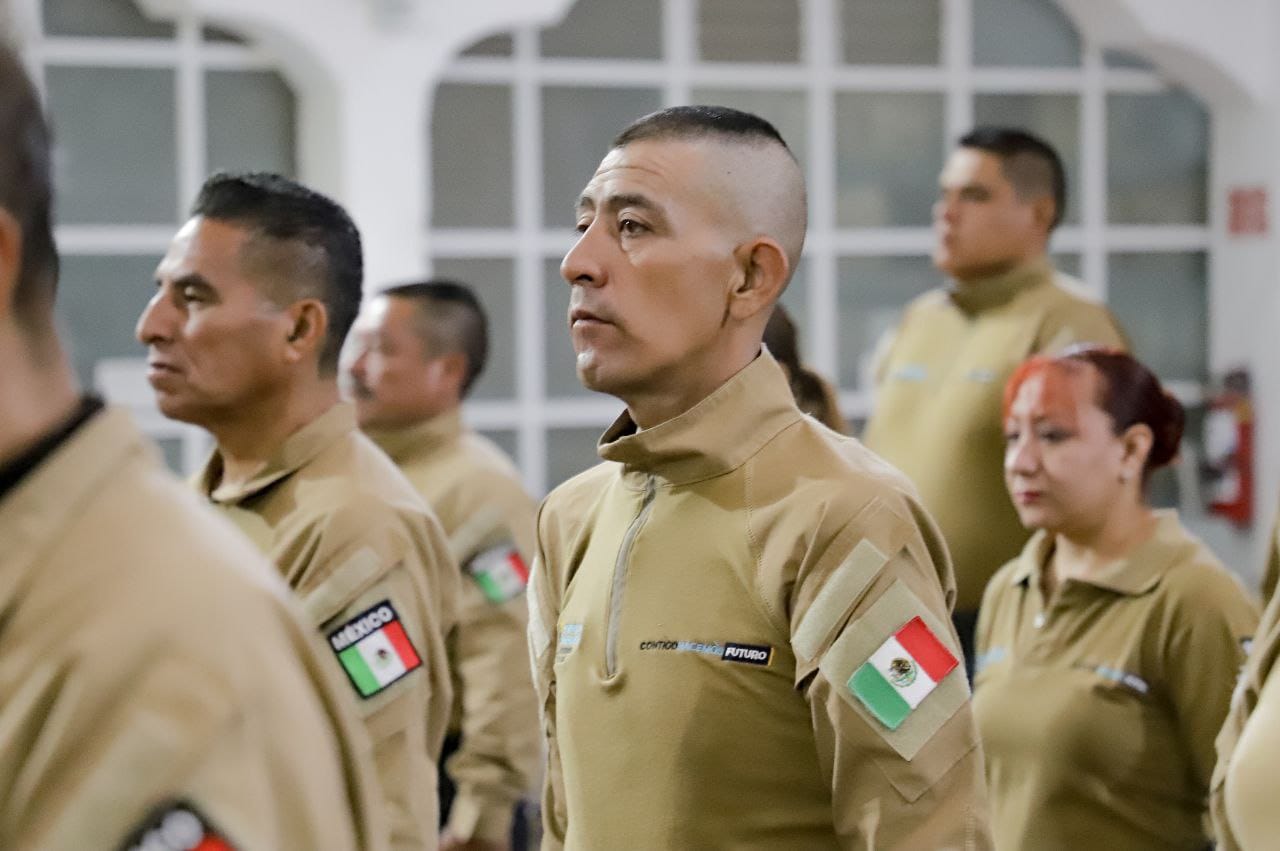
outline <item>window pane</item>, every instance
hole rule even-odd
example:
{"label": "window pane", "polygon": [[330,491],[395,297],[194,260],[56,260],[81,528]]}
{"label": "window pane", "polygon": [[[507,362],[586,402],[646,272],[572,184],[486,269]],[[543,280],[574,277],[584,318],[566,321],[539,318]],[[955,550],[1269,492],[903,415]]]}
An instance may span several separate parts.
{"label": "window pane", "polygon": [[51,67],[47,69],[48,98],[53,124],[57,129],[58,165],[56,169],[59,223],[146,224],[174,223],[177,216],[177,173],[175,139],[174,72],[167,70]]}
{"label": "window pane", "polygon": [[1203,107],[1183,91],[1155,94],[1111,94],[1107,99],[1108,218],[1113,224],[1205,223],[1206,219],[1208,117]]}
{"label": "window pane", "polygon": [[205,41],[213,43],[246,45],[246,40],[229,31],[219,27],[213,26],[204,26],[202,29],[202,36]]}
{"label": "window pane", "polygon": [[516,431],[511,429],[493,430],[485,429],[478,432],[499,446],[506,455],[518,466],[518,435]]}
{"label": "window pane", "polygon": [[938,65],[940,60],[941,13],[939,0],[841,0],[844,61],[850,64],[895,65]]}
{"label": "window pane", "polygon": [[44,33],[53,36],[105,37],[136,37],[171,38],[175,32],[172,23],[151,20],[142,14],[132,0],[42,0]]}
{"label": "window pane", "polygon": [[472,389],[469,399],[514,399],[516,394],[514,278],[514,261],[503,258],[437,258],[434,264],[435,276],[455,279],[470,286],[476,293],[487,315],[489,347],[487,365]]}
{"label": "window pane", "polygon": [[975,64],[991,66],[1079,66],[1081,52],[1080,39],[1072,23],[1054,0],[973,0],[974,17],[973,34]]}
{"label": "window pane", "polygon": [[576,368],[576,359],[567,322],[570,297],[570,288],[559,273],[560,259],[548,259],[545,264],[546,284],[546,300],[544,334],[546,351],[545,380],[547,397],[596,397],[595,393],[584,388],[577,377]]}
{"label": "window pane", "polygon": [[513,41],[510,34],[500,34],[483,39],[475,43],[462,52],[462,56],[495,57],[510,57],[513,52]]}
{"label": "window pane", "polygon": [[898,225],[929,225],[944,153],[944,102],[940,93],[848,93],[837,95],[836,110],[838,199],[837,204],[837,225],[844,227],[874,227]]}
{"label": "window pane", "polygon": [[1130,339],[1136,355],[1164,379],[1202,380],[1207,377],[1207,318],[1206,257],[1201,252],[1174,254],[1112,254],[1109,265],[1108,302]]}
{"label": "window pane", "polygon": [[1074,223],[1079,220],[1080,166],[1079,96],[1046,94],[1041,95],[1012,94],[1008,95],[977,95],[974,101],[976,123],[980,125],[1002,125],[1026,130],[1043,138],[1054,147],[1063,160],[1067,176],[1067,205],[1064,221]]}
{"label": "window pane", "polygon": [[839,311],[838,352],[839,383],[841,387],[858,388],[868,387],[876,347],[885,333],[898,325],[904,307],[913,298],[938,286],[942,278],[928,257],[910,256],[892,257],[850,257],[839,260]]}
{"label": "window pane", "polygon": [[804,165],[807,151],[807,96],[803,91],[788,92],[711,89],[694,89],[692,96],[695,103],[731,107],[753,113],[771,122],[781,134],[799,161]]}
{"label": "window pane", "polygon": [[812,351],[810,347],[808,304],[808,284],[806,276],[807,270],[803,257],[789,284],[780,297],[780,303],[787,311],[795,326],[801,358],[807,361],[812,360]]}
{"label": "window pane", "polygon": [[512,95],[509,87],[454,84],[442,84],[436,92],[432,125],[432,222],[437,227],[509,227],[513,221]]}
{"label": "window pane", "polygon": [[98,359],[110,357],[145,357],[145,349],[134,337],[135,324],[154,290],[154,273],[159,260],[158,256],[87,256],[67,255],[62,258],[57,311],[65,331],[64,338],[69,343],[75,369],[84,387],[93,386],[93,368]]}
{"label": "window pane", "polygon": [[541,35],[541,51],[543,56],[619,59],[660,59],[662,52],[662,0],[578,0],[560,25],[543,31]]}
{"label": "window pane", "polygon": [[797,0],[702,0],[699,4],[699,37],[700,55],[704,60],[717,61],[796,63],[800,57],[800,18]]}
{"label": "window pane", "polygon": [[1065,274],[1078,279],[1081,277],[1082,271],[1081,258],[1079,254],[1071,253],[1052,253],[1051,260],[1055,268]]}
{"label": "window pane", "polygon": [[1108,68],[1131,69],[1154,71],[1154,67],[1147,61],[1141,57],[1131,53],[1115,50],[1107,50],[1103,51],[1104,62]]}
{"label": "window pane", "polygon": [[266,170],[293,177],[296,173],[295,150],[295,101],[291,89],[278,73],[267,71],[211,71],[206,74],[207,152],[209,170]]}
{"label": "window pane", "polygon": [[601,460],[595,449],[599,438],[607,426],[603,425],[598,428],[571,428],[550,430],[547,434],[547,483],[549,488],[554,488],[574,475],[600,463]]}
{"label": "window pane", "polygon": [[574,222],[573,206],[581,191],[608,150],[609,143],[626,126],[636,119],[658,109],[661,104],[660,92],[650,89],[619,89],[546,87],[543,94],[544,192],[544,222],[547,226],[571,228]]}

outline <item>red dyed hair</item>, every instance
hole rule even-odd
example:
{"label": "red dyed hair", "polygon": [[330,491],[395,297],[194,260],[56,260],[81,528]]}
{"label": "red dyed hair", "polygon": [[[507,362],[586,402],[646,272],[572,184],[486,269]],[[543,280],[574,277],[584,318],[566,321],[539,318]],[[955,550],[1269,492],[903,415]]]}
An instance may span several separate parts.
{"label": "red dyed hair", "polygon": [[1074,347],[1057,356],[1036,355],[1023,362],[1011,376],[1004,390],[1002,414],[1007,418],[1011,405],[1023,383],[1034,376],[1048,373],[1073,374],[1090,367],[1099,378],[1094,403],[1111,418],[1116,436],[1138,423],[1146,425],[1153,434],[1152,446],[1144,466],[1143,477],[1176,459],[1185,423],[1185,412],[1180,402],[1164,389],[1159,380],[1147,367],[1127,353],[1116,349],[1093,346]]}

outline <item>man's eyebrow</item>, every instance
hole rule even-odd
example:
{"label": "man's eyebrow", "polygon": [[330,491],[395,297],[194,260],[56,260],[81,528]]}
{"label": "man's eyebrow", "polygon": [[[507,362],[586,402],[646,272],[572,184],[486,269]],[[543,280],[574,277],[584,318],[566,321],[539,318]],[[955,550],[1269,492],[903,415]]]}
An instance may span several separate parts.
{"label": "man's eyebrow", "polygon": [[[661,213],[659,206],[647,196],[636,193],[621,193],[606,197],[603,206],[610,211],[615,211],[629,207],[635,208],[654,213]],[[584,194],[579,198],[575,208],[577,212],[590,212],[596,209],[596,201],[590,196]]]}
{"label": "man's eyebrow", "polygon": [[[202,291],[212,292],[216,291],[210,282],[197,272],[192,272],[172,280],[170,285],[175,289],[181,289],[194,287]],[[159,287],[163,285],[163,277],[157,274],[156,279],[156,286]]]}

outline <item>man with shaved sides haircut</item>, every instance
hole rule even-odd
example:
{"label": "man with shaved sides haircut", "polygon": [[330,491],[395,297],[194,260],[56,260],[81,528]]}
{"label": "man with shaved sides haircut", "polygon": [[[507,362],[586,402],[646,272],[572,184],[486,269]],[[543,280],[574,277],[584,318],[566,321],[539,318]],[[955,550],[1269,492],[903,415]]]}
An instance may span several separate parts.
{"label": "man with shaved sides haircut", "polygon": [[976,129],[962,138],[941,172],[939,197],[934,206],[934,265],[951,280],[947,284],[908,303],[898,326],[881,341],[876,360],[873,408],[864,435],[867,446],[903,471],[916,487],[924,505],[937,520],[954,562],[958,594],[954,619],[971,672],[977,611],[988,579],[1021,551],[1029,535],[1018,520],[1003,481],[1002,389],[1015,368],[1029,356],[1086,341],[1121,348],[1125,337],[1107,308],[1082,295],[1082,283],[1054,270],[1047,252],[1050,237],[1066,210],[1066,178],[1059,156],[1048,143],[1019,129],[989,127]]}
{"label": "man with shaved sides haircut", "polygon": [[802,171],[777,130],[757,116],[718,106],[673,107],[638,120],[619,136],[578,199],[577,241],[560,266],[571,291],[568,318],[580,379],[588,388],[616,396],[627,408],[598,441],[603,463],[554,489],[539,512],[537,557],[530,586],[530,640],[549,759],[544,789],[544,849],[735,849],[989,848],[982,761],[949,608],[954,591],[947,551],[905,480],[854,440],[837,434],[798,411],[784,372],[761,343],[767,319],[798,263],[804,238],[805,194]]}
{"label": "man with shaved sides haircut", "polygon": [[385,849],[387,845],[376,777],[348,697],[270,565],[248,542],[169,475],[127,414],[81,392],[55,332],[54,301],[59,269],[51,227],[50,140],[37,95],[15,56],[0,44],[0,613],[0,848],[69,851],[91,848]]}
{"label": "man with shaved sides haircut", "polygon": [[488,347],[487,318],[472,288],[457,281],[438,279],[389,287],[371,299],[357,323],[351,375],[360,427],[392,458],[439,517],[462,575],[458,624],[447,643],[455,696],[441,777],[442,851],[498,851],[523,846],[528,829],[516,816],[518,805],[533,789],[540,750],[536,702],[526,650],[527,606],[524,593],[533,550],[536,503],[525,491],[514,466],[498,447],[463,424],[460,405],[485,367]]}
{"label": "man with shaved sides haircut", "polygon": [[171,418],[200,425],[212,432],[217,447],[194,482],[199,494],[239,528],[269,556],[324,639],[334,674],[348,681],[348,697],[365,722],[373,747],[394,849],[434,849],[437,844],[436,767],[451,706],[451,687],[444,642],[455,618],[457,571],[438,521],[403,475],[357,428],[354,407],[338,399],[338,352],[360,306],[363,268],[359,233],[346,212],[333,201],[277,174],[216,174],[204,184],[189,220],[178,232],[156,271],[157,290],[138,320],[137,336],[148,348],[148,376],[161,411]]}

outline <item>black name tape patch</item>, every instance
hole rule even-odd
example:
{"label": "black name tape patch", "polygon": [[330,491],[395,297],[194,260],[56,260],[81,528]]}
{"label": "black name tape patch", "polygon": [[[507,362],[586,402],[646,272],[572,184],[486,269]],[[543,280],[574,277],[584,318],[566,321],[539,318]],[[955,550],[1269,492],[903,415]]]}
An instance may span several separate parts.
{"label": "black name tape patch", "polygon": [[721,660],[729,662],[737,662],[755,665],[767,666],[771,663],[772,651],[771,646],[742,644],[726,642]]}
{"label": "black name tape patch", "polygon": [[119,847],[120,851],[236,851],[236,846],[212,825],[208,819],[193,805],[186,801],[169,801],[155,808]]}
{"label": "black name tape patch", "polygon": [[771,661],[773,647],[765,645],[757,645],[728,642],[723,643],[680,640],[657,639],[640,642],[639,649],[643,651],[666,651],[687,652],[716,657],[723,661],[768,666]]}

